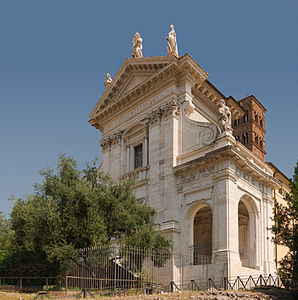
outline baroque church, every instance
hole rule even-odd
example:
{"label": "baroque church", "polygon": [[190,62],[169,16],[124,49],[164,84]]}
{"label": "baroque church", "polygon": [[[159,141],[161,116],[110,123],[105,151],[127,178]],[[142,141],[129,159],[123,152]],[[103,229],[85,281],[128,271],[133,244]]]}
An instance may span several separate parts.
{"label": "baroque church", "polygon": [[[252,95],[238,101],[231,96],[226,98],[208,79],[209,75],[194,59],[187,54],[179,57],[174,25],[167,36],[167,56],[151,57],[142,57],[142,37],[137,32],[133,39],[132,58],[126,58],[113,79],[108,73],[105,83],[105,91],[90,114],[90,124],[101,131],[102,135],[101,143],[103,158],[100,168],[117,180],[132,175],[136,179],[135,194],[138,199],[155,208],[158,213],[156,221],[164,232],[173,240],[175,251],[182,253],[191,253],[191,263],[183,276],[192,279],[206,268],[206,259],[203,265],[200,258],[207,257],[208,277],[216,278],[224,272],[226,277],[274,274],[276,270],[274,259],[274,247],[270,230],[273,205],[273,191],[279,186],[274,174],[274,170],[265,162],[265,107]],[[179,262],[173,258],[171,280],[179,280]]]}

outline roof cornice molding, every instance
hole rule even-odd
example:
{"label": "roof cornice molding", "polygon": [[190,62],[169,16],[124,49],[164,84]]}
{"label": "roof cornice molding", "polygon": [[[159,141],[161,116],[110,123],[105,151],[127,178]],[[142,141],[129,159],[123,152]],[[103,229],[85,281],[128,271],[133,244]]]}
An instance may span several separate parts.
{"label": "roof cornice molding", "polygon": [[[127,58],[122,65],[110,85],[109,85],[91,113],[89,122],[95,127],[102,130],[104,123],[113,115],[133,104],[137,100],[139,100],[146,95],[146,97],[162,88],[171,79],[178,85],[185,81],[194,89],[204,94],[211,103],[215,104],[216,108],[220,106],[219,101],[221,99],[227,100],[207,79],[209,75],[186,53],[184,56],[179,59],[173,56],[159,57],[131,58]],[[121,94],[129,83],[133,75],[139,72],[143,72],[148,73],[153,75],[124,94]],[[233,115],[237,118],[242,115],[242,111],[236,104],[226,101]]]}
{"label": "roof cornice molding", "polygon": [[90,115],[91,120],[98,112],[100,108],[104,108],[102,106],[107,99],[107,103],[110,99],[114,98],[122,87],[124,82],[127,78],[131,76],[134,72],[143,70],[148,72],[149,71],[155,72],[178,59],[172,56],[170,57],[162,57],[154,57],[132,58],[126,58],[124,62],[119,69],[112,81],[110,85],[107,87],[92,111]]}
{"label": "roof cornice molding", "polygon": [[[106,90],[91,113],[89,122],[94,126],[101,130],[103,121],[113,114],[113,115],[134,102],[144,96],[157,91],[164,85],[168,79],[172,77],[178,84],[179,78],[184,75],[190,81],[194,84],[199,84],[207,78],[208,74],[199,66],[198,66],[190,56],[186,55],[179,59],[173,56],[169,57],[132,58],[127,58],[117,73],[110,86],[108,86]],[[154,68],[156,71],[152,76],[134,88],[124,95],[118,96],[121,92],[125,81],[129,81],[129,77],[133,76],[134,72],[141,70],[147,71]]]}
{"label": "roof cornice molding", "polygon": [[178,66],[176,62],[172,62],[172,63],[163,68],[156,74],[146,80],[142,83],[131,90],[126,94],[117,99],[115,99],[108,105],[102,109],[98,109],[91,119],[89,121],[92,125],[101,130],[102,130],[102,124],[112,116],[113,116],[129,106],[132,106],[136,100],[140,100],[144,96],[148,97],[148,96],[153,94],[163,86],[167,85],[170,77],[174,77],[172,75],[178,71]]}
{"label": "roof cornice molding", "polygon": [[[237,141],[235,145],[228,145],[212,151],[208,152],[204,155],[187,162],[181,164],[174,167],[173,168],[174,173],[177,174],[185,172],[194,167],[203,166],[217,162],[220,160],[225,160],[229,158],[235,162],[235,164],[244,169],[248,173],[255,177],[261,182],[273,188],[277,188],[278,184],[277,180],[267,171],[271,170],[267,164],[259,159],[250,155],[250,153],[245,153],[244,149],[239,149]],[[230,139],[229,137],[225,137],[226,139]],[[232,140],[229,142],[234,143]]]}

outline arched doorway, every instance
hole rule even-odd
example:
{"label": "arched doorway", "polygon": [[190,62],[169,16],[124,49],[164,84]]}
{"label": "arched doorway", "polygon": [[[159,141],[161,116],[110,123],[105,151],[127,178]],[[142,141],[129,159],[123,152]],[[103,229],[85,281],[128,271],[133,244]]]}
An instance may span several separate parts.
{"label": "arched doorway", "polygon": [[212,253],[212,212],[209,206],[207,205],[200,208],[197,212],[194,218],[194,222],[193,226],[194,230],[193,233],[194,235],[193,239],[194,243],[193,248],[193,252],[194,264],[200,264],[211,263]]}
{"label": "arched doorway", "polygon": [[242,266],[250,268],[255,268],[255,240],[254,219],[254,215],[252,211],[249,212],[248,205],[247,201],[240,200],[238,206],[238,235],[239,251],[240,259],[242,263]]}

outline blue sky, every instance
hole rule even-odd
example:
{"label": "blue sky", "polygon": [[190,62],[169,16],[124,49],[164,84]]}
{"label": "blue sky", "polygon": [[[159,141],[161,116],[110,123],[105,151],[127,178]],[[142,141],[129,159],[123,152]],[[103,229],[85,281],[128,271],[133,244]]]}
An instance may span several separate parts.
{"label": "blue sky", "polygon": [[125,59],[131,55],[132,37],[137,30],[143,38],[143,56],[166,56],[166,38],[171,23],[175,25],[180,56],[188,52],[210,75],[210,81],[225,95],[240,99],[253,93],[267,109],[266,118],[266,139],[267,161],[271,161],[291,178],[294,166],[298,159],[298,107],[297,103],[298,71],[298,1],[221,1],[74,1],[27,1],[1,0],[0,5],[0,209],[8,216],[11,204],[7,198],[12,194],[18,197],[33,191],[32,185],[41,180],[39,171],[47,166],[54,168],[59,154],[64,152],[74,155],[81,165],[100,154],[100,133],[88,124],[88,115],[104,90],[105,73],[109,72],[113,77]]}

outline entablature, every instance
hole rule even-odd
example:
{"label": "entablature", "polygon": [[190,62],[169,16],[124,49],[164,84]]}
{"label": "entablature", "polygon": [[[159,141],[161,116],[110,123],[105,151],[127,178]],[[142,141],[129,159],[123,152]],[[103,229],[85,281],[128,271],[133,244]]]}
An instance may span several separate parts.
{"label": "entablature", "polygon": [[[252,153],[244,153],[239,150],[236,146],[236,142],[232,139],[228,145],[222,147],[215,150],[211,150],[211,149],[215,149],[211,146],[208,147],[210,150],[209,152],[206,150],[204,155],[201,156],[187,162],[177,165],[173,167],[173,172],[177,175],[186,172],[195,167],[200,168],[207,165],[218,163],[223,160],[230,160],[234,162],[236,167],[240,170],[245,170],[245,173],[250,175],[254,180],[259,182],[266,186],[268,186],[273,189],[278,188],[278,183],[271,173],[268,167],[264,162],[262,168],[255,163],[251,156]],[[236,179],[237,172],[229,172],[229,174],[224,174],[229,177],[235,181]],[[222,139],[228,140],[232,138],[228,136]],[[218,141],[214,142],[218,144]]]}
{"label": "entablature", "polygon": [[[218,90],[207,81],[209,75],[187,54],[180,58],[172,57],[130,58],[126,60],[117,73],[111,84],[107,86],[106,90],[92,111],[89,122],[95,127],[103,131],[105,130],[105,124],[109,122],[118,115],[126,112],[133,106],[149,98],[171,84],[178,87],[186,82],[194,89],[204,94],[215,107],[220,107],[219,100],[225,98]],[[241,115],[241,111],[234,105],[227,104],[236,118]],[[131,79],[137,74],[142,74],[143,79],[134,84]],[[176,90],[176,97],[180,97],[178,92]],[[127,89],[128,86],[133,88]]]}

